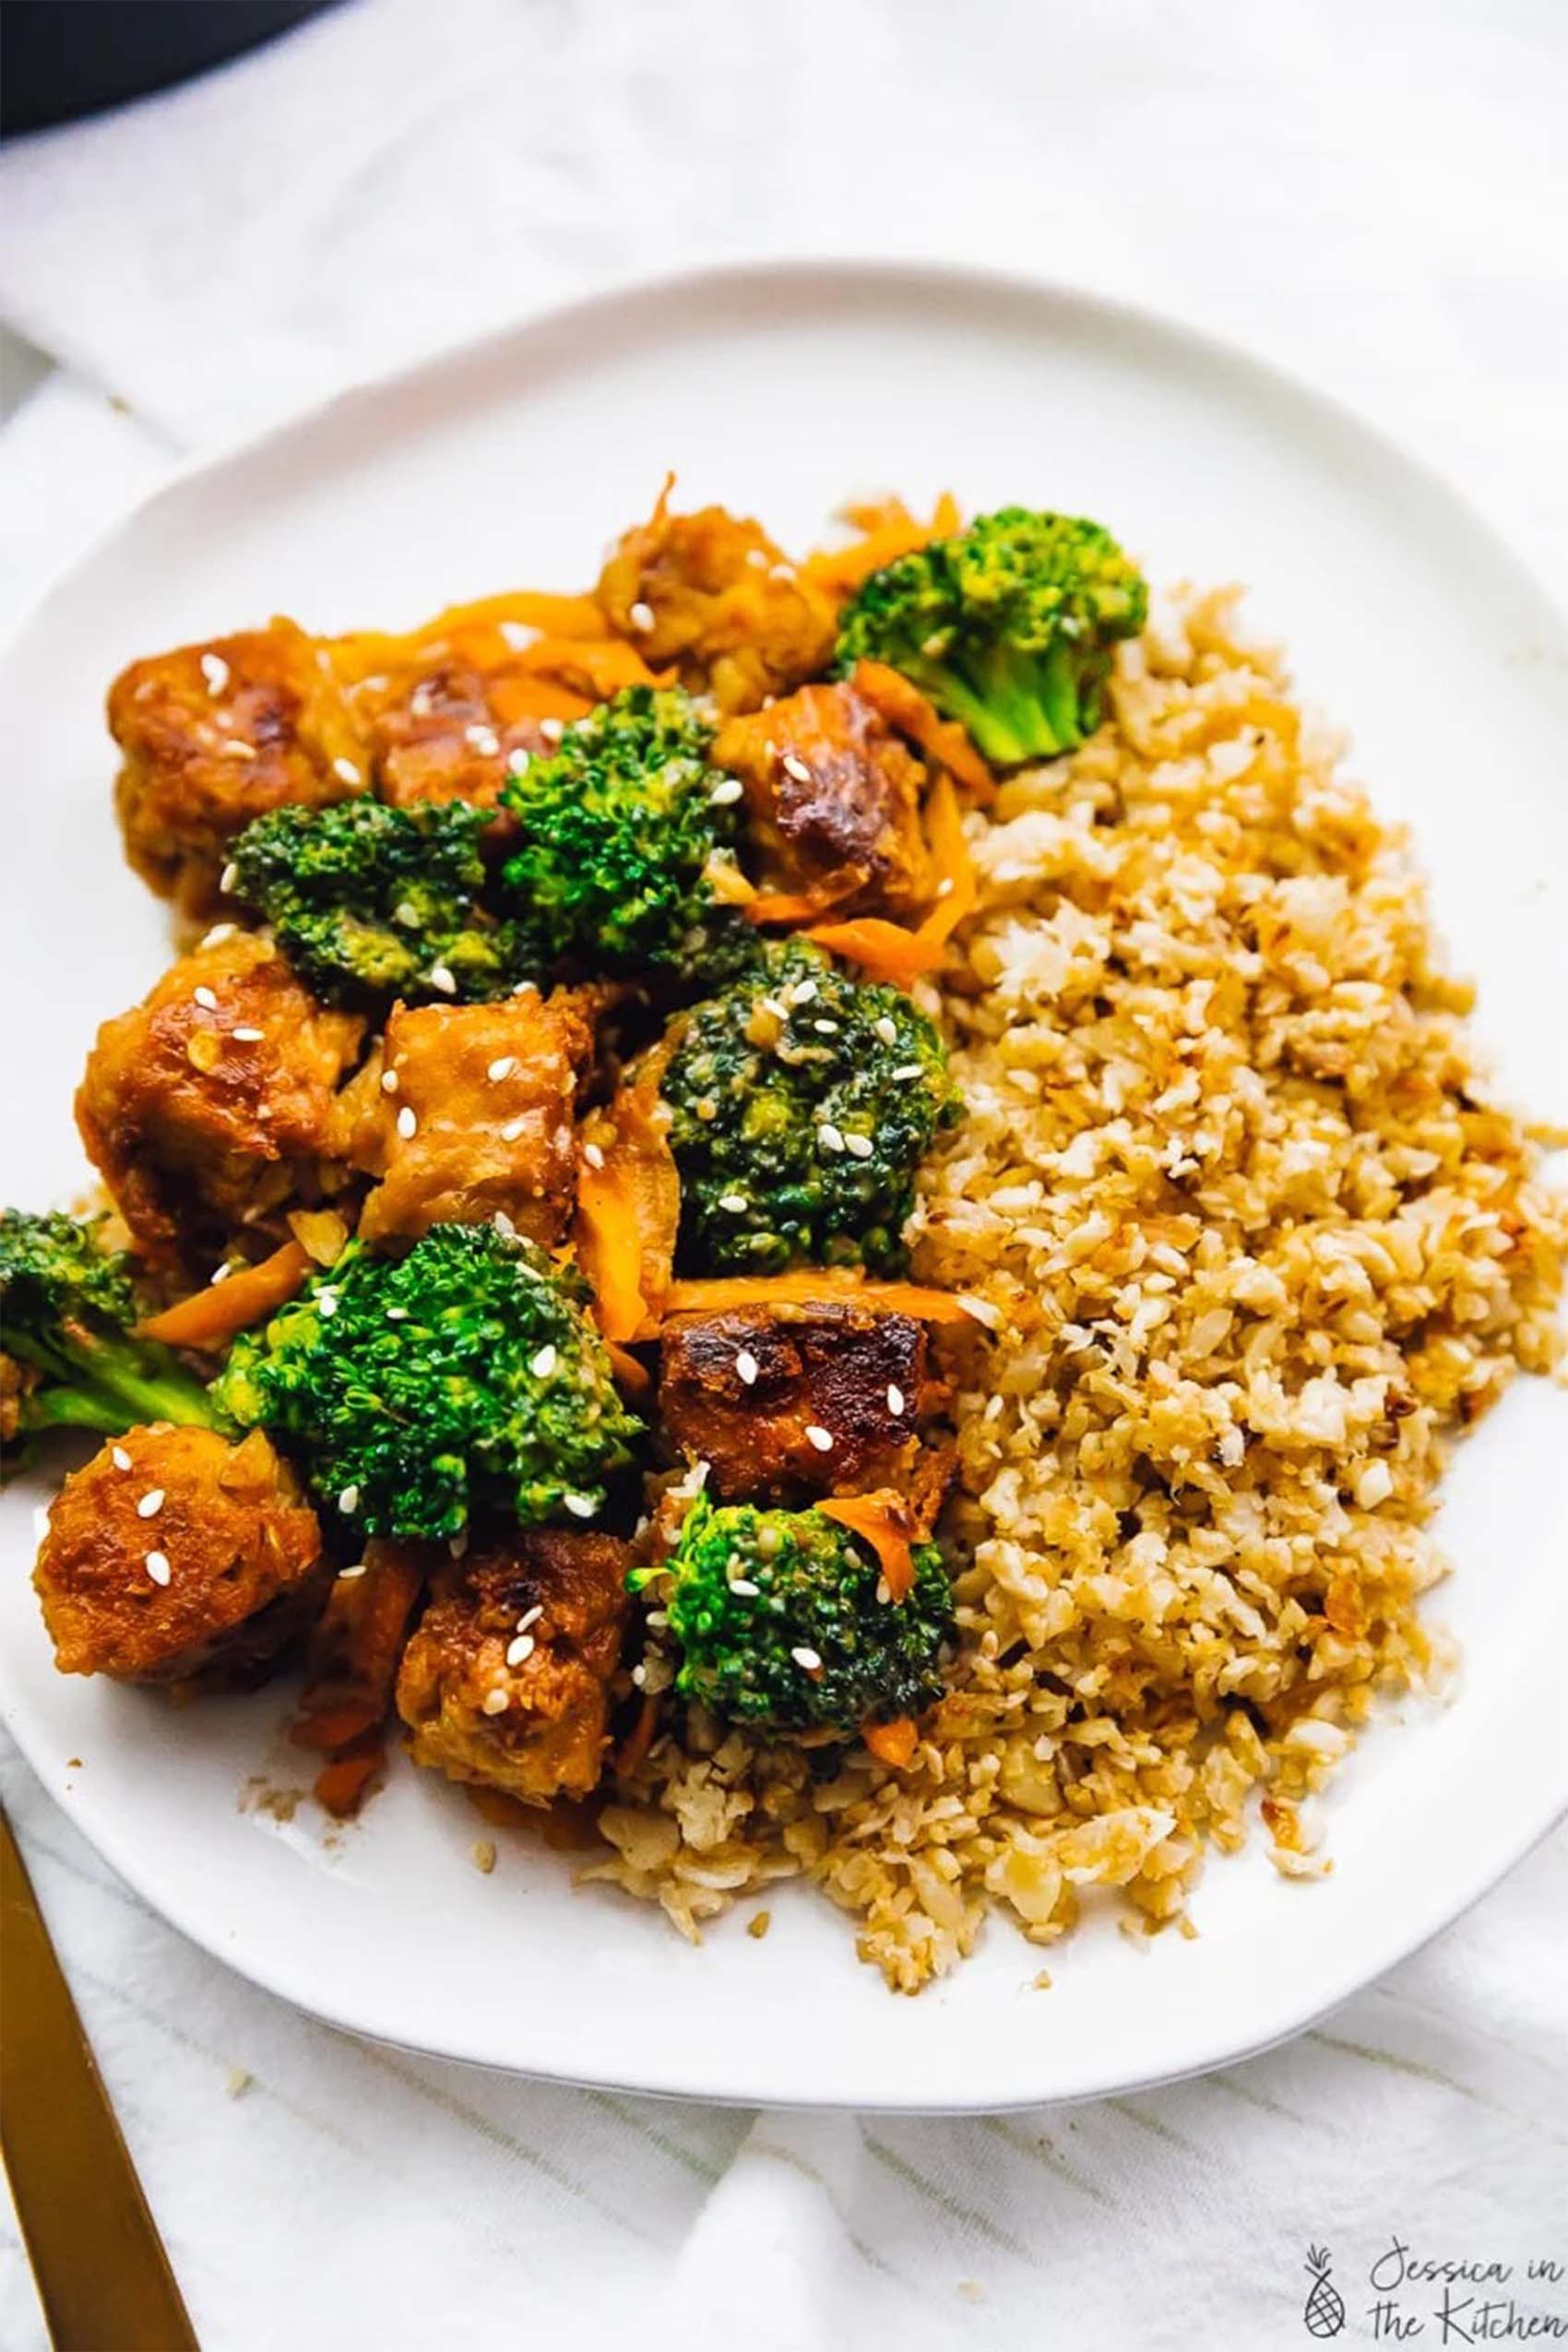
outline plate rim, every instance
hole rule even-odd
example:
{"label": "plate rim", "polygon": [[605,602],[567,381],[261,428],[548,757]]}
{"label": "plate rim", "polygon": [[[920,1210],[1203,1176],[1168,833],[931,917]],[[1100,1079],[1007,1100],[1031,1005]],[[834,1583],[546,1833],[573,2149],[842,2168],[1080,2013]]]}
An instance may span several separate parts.
{"label": "plate rim", "polygon": [[[150,517],[241,463],[277,455],[279,445],[390,402],[428,392],[549,336],[588,332],[621,313],[636,319],[651,304],[755,294],[773,285],[840,305],[857,288],[912,299],[986,296],[998,303],[1054,303],[1124,331],[1155,335],[1333,425],[1448,511],[1542,608],[1555,628],[1568,639],[1568,607],[1450,471],[1334,390],[1170,305],[1110,294],[1069,277],[910,257],[799,253],[630,274],[561,302],[528,310],[493,329],[412,362],[375,372],[188,458],[65,557],[34,593],[0,646],[1,683],[59,596]],[[977,2097],[799,2090],[769,2078],[765,2058],[756,2082],[703,2081],[699,2061],[629,2076],[512,2061],[464,2047],[461,2031],[431,2042],[345,2011],[343,2003],[291,1983],[287,1971],[224,1949],[219,1929],[202,1927],[185,1901],[147,1876],[117,1828],[86,1825],[22,1728],[7,1679],[0,1669],[0,1718],[51,1800],[148,1907],[185,1939],[250,1983],[339,2031],[431,2058],[460,2062],[515,2078],[720,2104],[825,2111],[953,2116],[1086,2102],[1187,2079],[1246,2061],[1304,2032],[1467,1914],[1568,1815],[1568,1765],[1512,1836],[1490,1847],[1457,1902],[1445,1895],[1406,1927],[1389,1929],[1373,1960],[1357,1959],[1321,2001],[1238,2044],[1210,2045],[1156,2073],[1136,2067],[1090,2086]]]}

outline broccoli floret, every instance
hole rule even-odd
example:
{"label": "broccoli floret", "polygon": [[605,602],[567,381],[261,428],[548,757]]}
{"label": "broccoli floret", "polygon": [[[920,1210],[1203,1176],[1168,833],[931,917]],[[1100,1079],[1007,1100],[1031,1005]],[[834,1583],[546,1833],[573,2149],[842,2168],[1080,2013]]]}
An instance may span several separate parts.
{"label": "broccoli floret", "polygon": [[916,1546],[914,1587],[898,1604],[877,1599],[880,1568],[868,1545],[819,1511],[761,1510],[749,1504],[719,1507],[700,1496],[683,1521],[677,1547],[660,1569],[634,1573],[634,1586],[666,1575],[669,1626],[683,1652],[675,1687],[723,1715],[786,1730],[826,1725],[849,1734],[865,1722],[919,1714],[941,1693],[938,1650],[953,1631],[952,1594],[941,1553],[933,1544]]}
{"label": "broccoli floret", "polygon": [[493,813],[460,802],[398,808],[362,797],[325,808],[282,807],[252,822],[233,843],[227,886],[272,925],[279,946],[315,992],[330,1003],[377,1009],[392,1002],[481,1001],[501,997],[540,969],[530,938],[517,923],[498,920],[479,903],[488,874],[479,846]]}
{"label": "broccoli floret", "polygon": [[141,1311],[128,1257],[104,1251],[97,1235],[101,1220],[81,1220],[60,1212],[39,1216],[7,1208],[0,1216],[0,1349],[19,1368],[6,1400],[7,1426],[26,1436],[54,1427],[79,1426],[113,1435],[139,1423],[160,1420],[201,1425],[216,1420],[205,1388],[169,1348],[131,1335]]}
{"label": "broccoli floret", "polygon": [[967,531],[901,557],[865,581],[842,617],[837,652],[846,669],[862,657],[882,660],[908,676],[945,715],[963,723],[985,756],[1001,766],[1053,757],[1073,748],[1099,725],[1113,642],[1140,633],[1147,614],[1146,584],[1108,531],[1087,519],[1011,507],[977,519]]}
{"label": "broccoli floret", "polygon": [[750,926],[716,897],[707,876],[715,862],[731,861],[741,784],[707,765],[714,729],[684,691],[633,686],[565,729],[555,754],[534,758],[502,795],[521,826],[522,843],[504,867],[505,882],[546,960],[615,971],[705,968]]}
{"label": "broccoli floret", "polygon": [[767,945],[756,974],[692,1009],[664,1075],[661,1092],[671,1111],[670,1140],[682,1181],[681,1262],[691,1273],[776,1272],[798,1261],[860,1264],[895,1273],[905,1264],[902,1231],[913,1204],[913,1175],[936,1133],[959,1114],[944,1047],[933,1027],[898,989],[850,981],[814,944],[794,939]]}
{"label": "broccoli floret", "polygon": [[629,1463],[641,1426],[621,1408],[605,1348],[583,1310],[584,1289],[532,1243],[483,1225],[436,1224],[400,1260],[373,1255],[356,1241],[261,1331],[242,1334],[213,1393],[241,1427],[260,1426],[295,1446],[315,1494],[366,1535],[450,1538],[490,1508],[512,1513],[523,1525],[595,1517],[606,1500],[605,1479]]}

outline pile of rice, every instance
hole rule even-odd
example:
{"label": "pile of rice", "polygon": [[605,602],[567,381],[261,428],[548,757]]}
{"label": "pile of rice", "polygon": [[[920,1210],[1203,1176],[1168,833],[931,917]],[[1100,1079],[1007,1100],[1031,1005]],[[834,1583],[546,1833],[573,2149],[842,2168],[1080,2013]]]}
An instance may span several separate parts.
{"label": "pile of rice", "polygon": [[1568,1206],[1539,1176],[1541,1142],[1489,1099],[1465,1029],[1472,992],[1442,973],[1404,841],[1336,771],[1336,748],[1291,703],[1280,659],[1239,635],[1236,591],[1185,593],[1120,660],[1111,720],[1074,758],[1011,779],[971,831],[983,894],[942,988],[924,996],[947,1030],[968,1114],[927,1169],[915,1229],[915,1272],[981,1301],[992,1335],[960,1342],[952,1361],[961,1475],[952,1515],[962,1650],[911,1770],[890,1774],[858,1750],[827,1779],[803,1756],[695,1716],[658,1742],[627,1802],[601,1816],[614,1856],[589,1872],[659,1901],[683,1932],[776,1877],[804,1871],[860,1920],[858,1949],[898,1990],[914,1990],[971,1950],[989,1907],[1005,1905],[1032,1942],[1048,1945],[1073,1926],[1086,1888],[1117,1888],[1139,1927],[1182,1924],[1205,1844],[1237,1847],[1256,1792],[1278,1869],[1296,1877],[1326,1870],[1311,1803],[1381,1694],[1431,1683],[1446,1661],[1418,1605],[1445,1566],[1426,1526],[1448,1447],[1520,1369],[1556,1364]]}

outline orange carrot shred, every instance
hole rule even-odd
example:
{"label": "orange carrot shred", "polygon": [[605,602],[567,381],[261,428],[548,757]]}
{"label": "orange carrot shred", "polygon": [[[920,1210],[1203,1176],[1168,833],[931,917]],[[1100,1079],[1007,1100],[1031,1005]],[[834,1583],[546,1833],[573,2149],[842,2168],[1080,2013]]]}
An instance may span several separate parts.
{"label": "orange carrot shred", "polygon": [[649,1067],[635,1086],[623,1087],[606,1110],[588,1122],[584,1134],[598,1155],[597,1166],[585,1150],[578,1178],[576,1242],[577,1258],[595,1295],[598,1321],[606,1340],[621,1345],[655,1336],[664,1294],[670,1282],[680,1215],[680,1182],[667,1138],[668,1115],[658,1095],[659,1070]]}
{"label": "orange carrot shred", "polygon": [[615,1752],[613,1759],[613,1771],[618,1777],[630,1777],[646,1759],[656,1733],[661,1703],[657,1694],[646,1693],[643,1698],[636,1721]]}
{"label": "orange carrot shred", "polygon": [[842,1303],[861,1304],[873,1312],[898,1313],[938,1324],[958,1324],[970,1319],[969,1311],[957,1294],[909,1282],[863,1278],[851,1269],[840,1268],[804,1268],[777,1276],[750,1276],[676,1280],[670,1285],[663,1302],[665,1315],[686,1313],[718,1314],[749,1307],[770,1308]]}
{"label": "orange carrot shred", "polygon": [[893,1603],[901,1603],[913,1588],[915,1575],[907,1513],[897,1497],[882,1493],[826,1498],[816,1504],[821,1513],[861,1537],[874,1550]]}
{"label": "orange carrot shred", "polygon": [[905,1770],[912,1761],[919,1742],[919,1730],[915,1720],[908,1716],[863,1726],[861,1734],[864,1745],[881,1762],[897,1770]]}
{"label": "orange carrot shred", "polygon": [[354,1816],[386,1763],[386,1745],[378,1735],[346,1754],[333,1758],[317,1776],[313,1791],[324,1810],[339,1819]]}
{"label": "orange carrot shred", "polygon": [[238,1333],[282,1306],[301,1289],[314,1268],[311,1258],[298,1241],[291,1239],[261,1263],[237,1270],[222,1282],[204,1289],[137,1325],[139,1335],[172,1347],[213,1350],[223,1347]]}
{"label": "orange carrot shred", "polygon": [[876,976],[907,987],[919,975],[941,967],[947,939],[956,925],[972,911],[978,897],[978,882],[962,829],[962,822],[950,774],[938,770],[927,803],[927,828],[935,864],[941,876],[940,896],[920,925],[914,931],[876,917],[813,926],[806,935],[819,944],[862,966]]}
{"label": "orange carrot shred", "polygon": [[852,688],[876,709],[888,725],[910,736],[934,765],[945,768],[978,799],[989,801],[995,797],[995,785],[990,770],[963,727],[943,719],[932,704],[901,672],[883,662],[862,658],[857,662],[849,679]]}

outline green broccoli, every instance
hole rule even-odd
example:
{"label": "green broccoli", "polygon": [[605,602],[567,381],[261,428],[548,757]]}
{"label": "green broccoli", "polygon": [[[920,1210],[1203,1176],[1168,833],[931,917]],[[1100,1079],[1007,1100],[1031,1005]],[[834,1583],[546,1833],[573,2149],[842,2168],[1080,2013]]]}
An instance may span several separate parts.
{"label": "green broccoli", "polygon": [[688,1273],[777,1272],[796,1262],[860,1263],[878,1271],[897,1272],[906,1262],[901,1231],[912,1207],[914,1172],[936,1133],[959,1114],[944,1047],[933,1027],[900,990],[849,980],[817,946],[796,939],[768,944],[756,973],[691,1010],[663,1076],[662,1094],[671,1111],[670,1140],[682,1182],[681,1261]]}
{"label": "green broccoli", "polygon": [[633,1572],[634,1589],[662,1577],[669,1627],[683,1652],[675,1688],[726,1716],[788,1730],[825,1725],[849,1735],[864,1723],[921,1713],[940,1694],[939,1651],[954,1631],[951,1588],[940,1550],[929,1543],[914,1548],[915,1584],[901,1603],[877,1598],[881,1572],[869,1545],[819,1511],[761,1510],[750,1504],[717,1506],[702,1496],[685,1516],[675,1550],[659,1569]]}
{"label": "green broccoli", "polygon": [[908,554],[867,578],[842,615],[837,654],[847,670],[861,657],[883,660],[910,679],[945,715],[963,723],[985,757],[1003,766],[1054,757],[1075,747],[1099,723],[1113,642],[1139,634],[1147,614],[1146,584],[1107,530],[1087,519],[1012,507],[978,518],[965,532]]}
{"label": "green broccoli", "polygon": [[683,690],[633,686],[567,728],[553,755],[535,758],[505,788],[504,803],[518,820],[522,843],[503,867],[504,880],[545,961],[636,974],[650,967],[679,972],[704,967],[752,928],[715,896],[707,875],[716,863],[731,862],[741,784],[707,765],[714,728]]}
{"label": "green broccoli", "polygon": [[212,1393],[241,1427],[261,1426],[296,1449],[315,1492],[366,1534],[452,1538],[488,1508],[510,1512],[524,1524],[596,1516],[606,1500],[604,1479],[628,1464],[641,1426],[622,1409],[603,1345],[583,1310],[583,1288],[532,1243],[487,1225],[435,1224],[401,1260],[372,1255],[357,1241],[260,1331],[242,1333]]}
{"label": "green broccoli", "polygon": [[55,1427],[77,1426],[112,1434],[146,1421],[210,1424],[215,1417],[204,1386],[168,1348],[132,1335],[141,1311],[129,1258],[104,1251],[98,1237],[99,1220],[81,1220],[63,1213],[37,1215],[8,1208],[0,1214],[0,1348],[17,1370],[0,1388],[7,1430],[25,1436]]}
{"label": "green broccoli", "polygon": [[310,986],[327,1002],[380,1010],[391,1002],[481,1001],[501,997],[540,969],[525,930],[491,914],[479,903],[488,874],[479,844],[493,818],[488,810],[457,802],[398,808],[362,797],[325,808],[281,807],[253,821],[235,840],[224,886],[271,923],[279,945]]}

